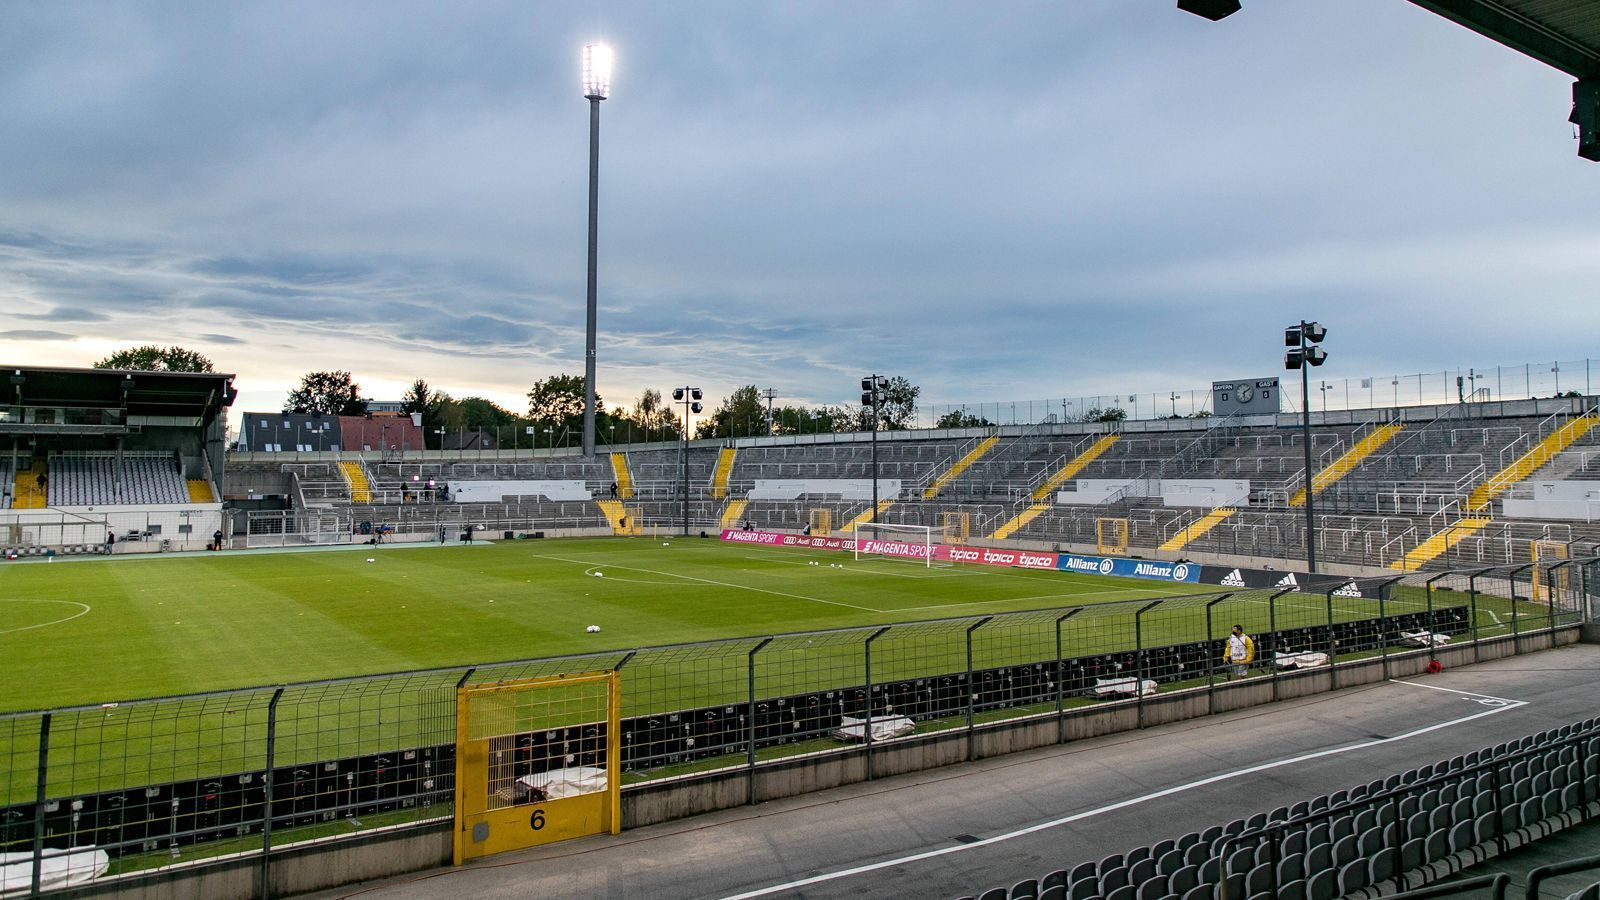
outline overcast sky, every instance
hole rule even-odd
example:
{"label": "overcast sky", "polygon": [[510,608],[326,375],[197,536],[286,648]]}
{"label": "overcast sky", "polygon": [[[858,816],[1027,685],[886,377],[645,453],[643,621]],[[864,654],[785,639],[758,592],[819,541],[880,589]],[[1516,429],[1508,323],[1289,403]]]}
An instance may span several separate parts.
{"label": "overcast sky", "polygon": [[371,397],[396,399],[415,376],[458,396],[484,394],[520,411],[534,379],[583,371],[588,111],[578,80],[579,46],[597,38],[614,45],[619,67],[601,113],[599,389],[609,405],[630,404],[644,388],[700,384],[716,399],[740,384],[776,388],[779,402],[849,403],[866,371],[906,375],[935,404],[1199,387],[1219,378],[1280,372],[1281,328],[1307,316],[1330,326],[1328,378],[1600,356],[1600,167],[1578,159],[1569,123],[1570,78],[1401,0],[1246,0],[1245,11],[1219,24],[1174,11],[1171,0],[1050,0],[1046,2],[227,2],[5,2],[0,11],[0,362],[83,366],[132,343],[181,343],[240,376],[241,409],[273,410],[304,371],[349,368]]}

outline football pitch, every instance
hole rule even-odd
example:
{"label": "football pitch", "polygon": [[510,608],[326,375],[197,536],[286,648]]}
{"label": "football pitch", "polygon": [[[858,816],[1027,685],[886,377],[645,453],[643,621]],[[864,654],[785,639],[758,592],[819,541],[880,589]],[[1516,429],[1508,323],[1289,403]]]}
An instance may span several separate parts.
{"label": "football pitch", "polygon": [[1143,599],[1218,590],[1208,587],[975,565],[928,569],[912,561],[852,560],[847,553],[725,544],[710,538],[599,538],[458,545],[401,545],[318,551],[250,552],[7,564],[0,573],[0,711],[27,710],[333,678],[731,638]]}

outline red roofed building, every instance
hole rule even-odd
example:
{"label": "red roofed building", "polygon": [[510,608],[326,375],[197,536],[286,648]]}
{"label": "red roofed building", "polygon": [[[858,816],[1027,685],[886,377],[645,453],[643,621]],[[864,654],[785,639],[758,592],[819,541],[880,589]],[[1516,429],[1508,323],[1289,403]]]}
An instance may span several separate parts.
{"label": "red roofed building", "polygon": [[408,417],[375,416],[371,418],[355,416],[339,416],[339,422],[343,449],[352,451],[367,450],[411,450],[420,451],[425,449],[424,430]]}

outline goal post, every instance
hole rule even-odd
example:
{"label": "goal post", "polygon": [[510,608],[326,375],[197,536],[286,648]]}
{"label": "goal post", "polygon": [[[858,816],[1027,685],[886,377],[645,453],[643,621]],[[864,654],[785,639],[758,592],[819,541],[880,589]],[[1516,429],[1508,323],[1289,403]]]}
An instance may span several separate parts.
{"label": "goal post", "polygon": [[855,524],[851,532],[854,558],[859,561],[864,558],[920,562],[926,567],[932,568],[934,561],[934,529],[928,526],[871,522],[860,522]]}

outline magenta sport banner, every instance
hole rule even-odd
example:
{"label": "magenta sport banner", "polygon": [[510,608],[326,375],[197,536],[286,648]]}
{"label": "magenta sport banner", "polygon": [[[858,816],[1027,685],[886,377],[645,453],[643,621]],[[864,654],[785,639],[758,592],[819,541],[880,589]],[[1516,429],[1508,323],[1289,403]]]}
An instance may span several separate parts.
{"label": "magenta sport banner", "polygon": [[[1039,569],[1057,569],[1058,553],[1022,551],[948,545],[936,545],[930,548],[934,560]],[[798,535],[783,533],[729,529],[721,533],[721,540],[741,543],[837,551],[855,551],[855,540],[848,538]],[[871,539],[863,542],[862,551],[878,555],[920,559],[927,555],[929,548],[919,543]]]}

